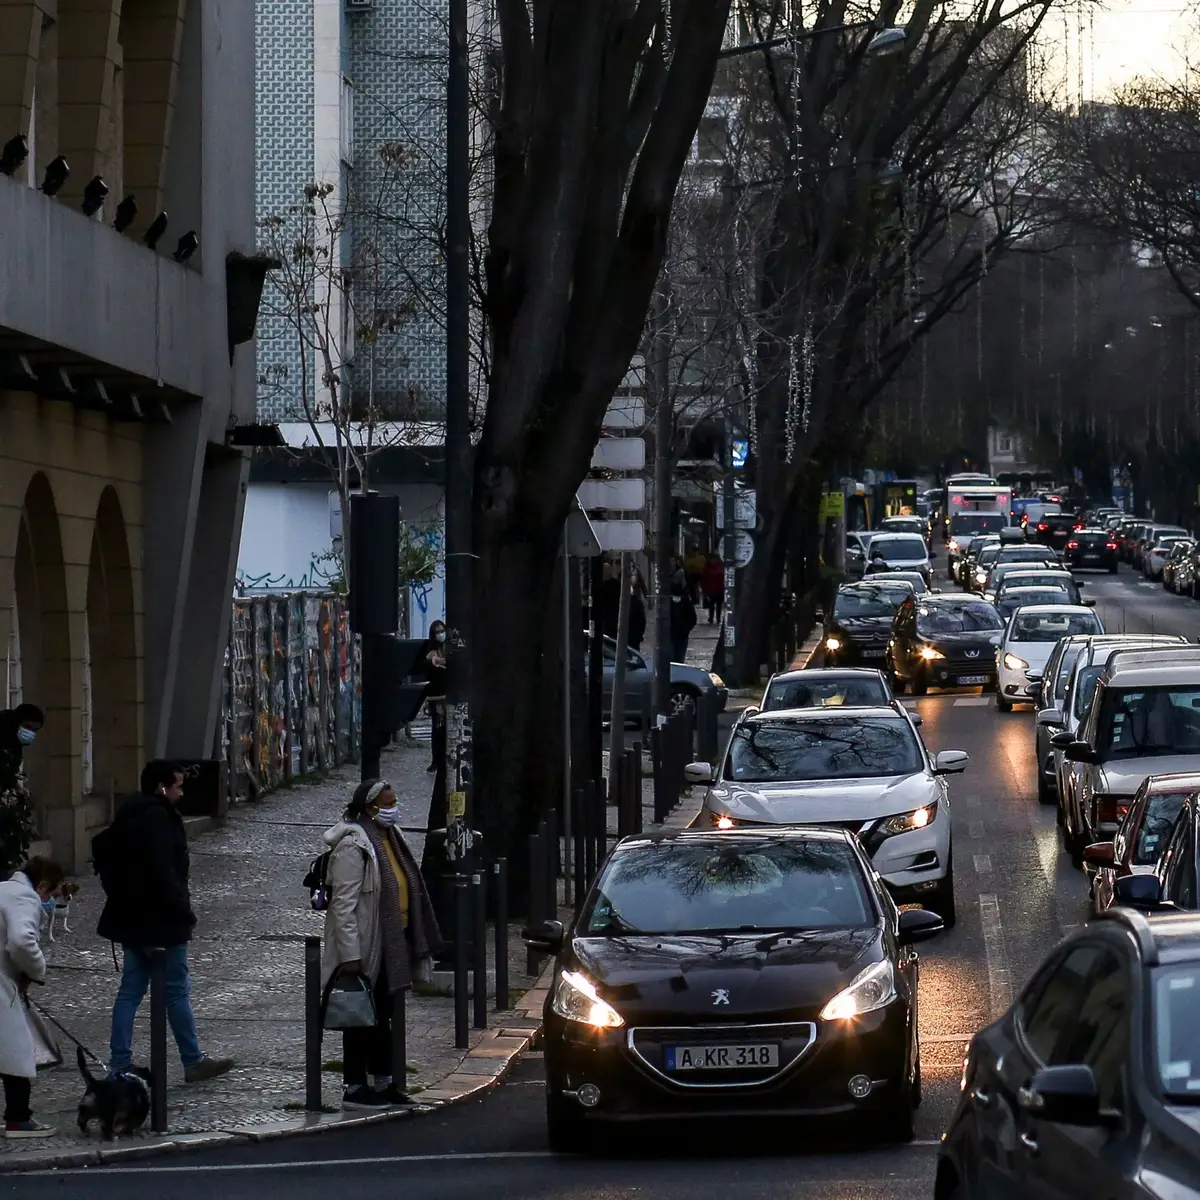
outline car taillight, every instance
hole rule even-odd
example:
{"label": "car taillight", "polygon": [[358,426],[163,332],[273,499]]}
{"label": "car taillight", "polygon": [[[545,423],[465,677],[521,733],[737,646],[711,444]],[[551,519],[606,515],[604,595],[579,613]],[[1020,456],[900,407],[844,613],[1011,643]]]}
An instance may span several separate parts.
{"label": "car taillight", "polygon": [[1118,797],[1102,794],[1096,796],[1096,807],[1097,823],[1102,824],[1114,824],[1120,821],[1127,814],[1131,800],[1127,797]]}
{"label": "car taillight", "polygon": [[1049,526],[1045,523],[1040,523],[1036,526],[1037,532],[1043,532],[1048,530]]}
{"label": "car taillight", "polygon": [[1111,541],[1106,543],[1106,548],[1110,550],[1115,551],[1119,548],[1117,543]]}
{"label": "car taillight", "polygon": [[1070,540],[1067,544],[1066,548],[1071,549],[1075,549],[1079,548],[1079,542],[1075,540]]}
{"label": "car taillight", "polygon": [[1083,529],[1083,524],[1078,524],[1073,527],[1075,531],[1079,531]]}

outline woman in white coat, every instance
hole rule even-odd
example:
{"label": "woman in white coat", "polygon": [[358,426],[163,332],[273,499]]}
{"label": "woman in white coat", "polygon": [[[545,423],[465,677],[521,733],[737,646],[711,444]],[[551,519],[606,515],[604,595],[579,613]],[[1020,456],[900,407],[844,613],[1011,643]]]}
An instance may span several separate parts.
{"label": "woman in white coat", "polygon": [[33,1120],[30,1105],[32,1083],[36,1075],[35,1046],[26,1015],[24,996],[30,982],[43,982],[47,968],[39,943],[43,903],[49,903],[65,876],[59,863],[34,857],[0,886],[0,1071],[5,1101],[5,1138],[50,1137],[56,1130]]}

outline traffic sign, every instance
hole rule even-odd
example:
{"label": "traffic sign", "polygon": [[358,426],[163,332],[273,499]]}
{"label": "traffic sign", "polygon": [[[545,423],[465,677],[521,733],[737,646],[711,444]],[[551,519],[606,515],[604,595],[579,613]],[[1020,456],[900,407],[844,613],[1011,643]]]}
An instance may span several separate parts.
{"label": "traffic sign", "polygon": [[646,502],[645,480],[640,477],[627,477],[610,480],[588,480],[581,484],[577,493],[579,504],[585,511],[604,510],[616,512],[634,512],[644,510]]}
{"label": "traffic sign", "polygon": [[594,450],[590,467],[595,470],[630,471],[643,471],[646,464],[646,446],[643,438],[623,437],[602,437]]}
{"label": "traffic sign", "polygon": [[640,520],[598,520],[592,522],[592,527],[598,537],[602,550],[609,552],[633,552],[642,551],[645,546],[645,532],[644,523]]}
{"label": "traffic sign", "polygon": [[[742,568],[748,565],[754,555],[754,540],[747,531],[740,529],[736,531],[734,545],[734,560],[736,567]],[[724,539],[722,539],[722,557],[726,558]]]}
{"label": "traffic sign", "polygon": [[[756,491],[752,489],[740,489],[735,494],[735,529],[754,529],[757,521],[756,500]],[[723,497],[718,493],[716,500],[716,516],[718,529],[724,529],[725,509]]]}

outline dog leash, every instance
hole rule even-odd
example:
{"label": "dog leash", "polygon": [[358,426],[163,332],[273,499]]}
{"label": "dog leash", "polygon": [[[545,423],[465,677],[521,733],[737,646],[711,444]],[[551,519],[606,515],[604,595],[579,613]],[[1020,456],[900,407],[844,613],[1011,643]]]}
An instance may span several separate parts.
{"label": "dog leash", "polygon": [[94,1062],[107,1070],[107,1065],[101,1060],[85,1045],[76,1037],[56,1018],[41,1005],[27,996],[28,1003],[43,1017],[51,1023]]}

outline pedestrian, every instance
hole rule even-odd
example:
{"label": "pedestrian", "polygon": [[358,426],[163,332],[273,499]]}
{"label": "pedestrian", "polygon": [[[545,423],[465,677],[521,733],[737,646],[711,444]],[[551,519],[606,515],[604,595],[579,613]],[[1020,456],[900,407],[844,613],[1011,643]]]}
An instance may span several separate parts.
{"label": "pedestrian", "polygon": [[723,560],[714,552],[709,552],[702,579],[702,591],[709,624],[720,621],[723,608],[725,570]]}
{"label": "pedestrian", "polygon": [[0,886],[0,1071],[5,1101],[5,1138],[18,1139],[54,1136],[56,1129],[33,1119],[31,1108],[31,1085],[36,1076],[36,1056],[34,1039],[27,1016],[27,992],[31,983],[43,983],[47,968],[39,943],[43,905],[53,903],[52,897],[66,876],[59,863],[34,856]]}
{"label": "pedestrian", "polygon": [[152,950],[166,950],[165,1012],[181,1058],[187,1083],[207,1081],[225,1073],[235,1064],[231,1058],[210,1058],[200,1049],[191,1002],[187,949],[196,923],[189,896],[190,861],[184,824],[177,810],[184,788],[184,770],[172,761],[154,760],[145,765],[140,777],[141,795],[123,802],[110,825],[92,840],[93,863],[106,897],[97,932],[100,937],[122,945],[123,971],[113,1007],[110,1043],[110,1076],[128,1071],[132,1065],[132,1044],[135,1016],[150,982]]}
{"label": "pedestrian", "polygon": [[446,686],[447,676],[446,643],[447,634],[445,623],[437,619],[431,623],[425,651],[427,685],[426,708],[431,720],[431,761],[427,771],[433,774],[445,768],[446,744]]}
{"label": "pedestrian", "polygon": [[702,581],[706,563],[706,556],[696,545],[688,554],[683,564],[688,584],[694,604],[699,603],[702,595]]}
{"label": "pedestrian", "polygon": [[646,600],[646,587],[639,570],[635,565],[631,573],[631,587],[628,638],[628,646],[635,651],[640,651],[647,625]]}
{"label": "pedestrian", "polygon": [[620,592],[620,566],[606,557],[602,566],[601,579],[598,594],[595,598],[597,623],[599,631],[602,635],[615,638],[618,631]]}
{"label": "pedestrian", "polygon": [[324,841],[332,850],[326,877],[330,891],[325,923],[322,974],[323,989],[339,975],[361,976],[371,983],[376,1017],[375,1026],[343,1031],[344,1110],[381,1109],[411,1101],[392,1075],[391,1015],[394,995],[410,988],[413,980],[431,977],[433,954],[441,948],[441,939],[429,894],[413,856],[396,826],[399,816],[395,791],[387,780],[367,780],[357,786],[342,820],[325,832]]}
{"label": "pedestrian", "polygon": [[686,580],[674,579],[671,585],[670,602],[670,633],[672,662],[681,663],[685,662],[690,633],[697,623],[697,616],[691,589]]}
{"label": "pedestrian", "polygon": [[32,804],[25,784],[23,757],[25,750],[34,743],[45,721],[43,711],[35,705],[23,703],[13,709],[0,711],[0,877],[6,877],[25,860],[35,835]]}

